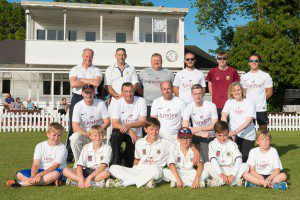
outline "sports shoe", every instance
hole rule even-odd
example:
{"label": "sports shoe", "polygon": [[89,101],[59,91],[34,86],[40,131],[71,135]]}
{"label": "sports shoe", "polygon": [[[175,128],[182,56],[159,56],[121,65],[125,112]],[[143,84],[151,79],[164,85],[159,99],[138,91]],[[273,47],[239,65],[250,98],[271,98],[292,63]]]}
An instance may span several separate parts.
{"label": "sports shoe", "polygon": [[236,186],[243,186],[243,179],[237,179],[236,182]]}
{"label": "sports shoe", "polygon": [[257,188],[258,186],[254,184],[249,181],[246,180],[245,183],[245,187],[252,187]]}
{"label": "sports shoe", "polygon": [[205,185],[205,181],[200,181],[199,186],[200,184],[200,188],[205,188],[206,184]]}
{"label": "sports shoe", "polygon": [[274,183],[273,187],[274,189],[283,190],[287,190],[288,187],[286,182],[281,182],[277,183]]}
{"label": "sports shoe", "polygon": [[56,187],[60,187],[62,185],[62,181],[59,179],[55,181],[54,184]]}
{"label": "sports shoe", "polygon": [[66,185],[73,186],[77,186],[78,184],[78,182],[72,180],[68,178],[67,177],[66,184]]}
{"label": "sports shoe", "polygon": [[104,188],[105,186],[105,180],[100,180],[102,181],[95,182],[94,187],[97,188]]}
{"label": "sports shoe", "polygon": [[177,186],[176,182],[172,180],[171,179],[170,188],[176,188]]}
{"label": "sports shoe", "polygon": [[155,188],[156,184],[154,180],[152,179],[149,181],[148,182],[146,185],[146,188]]}
{"label": "sports shoe", "polygon": [[106,188],[111,188],[115,187],[115,181],[112,179],[110,178],[106,180],[106,185],[105,183]]}
{"label": "sports shoe", "polygon": [[120,179],[116,179],[115,182],[114,187],[120,188],[124,188],[125,187],[122,180]]}
{"label": "sports shoe", "polygon": [[5,186],[8,187],[14,187],[15,188],[22,187],[18,182],[18,180],[14,179],[9,179],[11,180],[7,180],[5,183]]}
{"label": "sports shoe", "polygon": [[207,186],[210,187],[219,187],[223,185],[223,183],[217,179],[208,179],[207,182]]}

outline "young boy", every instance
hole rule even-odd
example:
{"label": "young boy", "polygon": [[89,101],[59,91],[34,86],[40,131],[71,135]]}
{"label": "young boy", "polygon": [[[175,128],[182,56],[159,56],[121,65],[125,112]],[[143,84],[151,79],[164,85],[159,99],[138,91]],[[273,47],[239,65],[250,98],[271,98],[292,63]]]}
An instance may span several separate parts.
{"label": "young boy", "polygon": [[77,186],[80,188],[87,188],[91,186],[103,188],[105,185],[105,181],[110,175],[108,168],[111,157],[112,151],[111,147],[102,143],[105,133],[103,128],[99,125],[93,125],[89,132],[89,136],[92,142],[84,146],[81,152],[79,159],[77,163],[77,168],[74,169],[70,168],[65,168],[63,173],[67,178],[67,185],[73,186]]}
{"label": "young boy", "polygon": [[67,151],[65,145],[61,141],[61,137],[64,130],[63,126],[56,122],[52,122],[49,126],[46,132],[47,140],[36,145],[34,153],[34,158],[33,163],[31,169],[27,169],[17,172],[16,176],[18,180],[8,180],[6,183],[7,188],[8,187],[35,186],[48,185],[54,182],[56,186],[60,186],[62,175],[62,171],[66,166]]}
{"label": "young boy", "polygon": [[243,182],[242,178],[243,174],[249,170],[248,164],[242,162],[242,157],[240,152],[236,143],[228,139],[229,132],[229,128],[227,123],[223,121],[218,121],[214,126],[215,135],[216,137],[209,145],[209,158],[210,162],[205,163],[204,168],[209,174],[213,179],[207,181],[208,186],[213,187],[218,187],[224,185],[235,186],[233,185],[242,186]]}
{"label": "young boy", "polygon": [[110,168],[110,172],[113,176],[117,178],[115,181],[109,178],[105,186],[110,187],[126,187],[131,185],[135,185],[139,188],[145,186],[148,188],[154,188],[156,183],[162,180],[162,169],[166,164],[169,153],[170,152],[171,142],[165,139],[158,138],[158,135],[160,127],[160,123],[158,119],[151,117],[146,120],[144,128],[147,135],[143,138],[139,139],[136,143],[135,148],[135,155],[134,166],[131,168],[124,167],[117,165],[112,165]]}
{"label": "young boy", "polygon": [[269,133],[263,133],[262,131],[258,131],[256,137],[256,141],[258,146],[250,151],[249,156],[247,163],[250,168],[250,172],[245,173],[244,177],[246,181],[245,186],[248,187],[256,187],[258,186],[269,187],[277,189],[286,190],[287,188],[287,183],[283,181],[285,181],[287,177],[285,173],[281,173],[280,170],[282,170],[282,165],[278,154],[275,148],[271,147],[270,148],[271,136]]}
{"label": "young boy", "polygon": [[197,172],[193,167],[194,165],[193,160],[194,154],[190,147],[190,144],[193,136],[191,131],[189,128],[183,127],[178,130],[178,142],[174,143],[174,147],[172,149],[167,161],[170,169],[163,169],[163,179],[168,182],[171,181],[171,189],[176,187],[181,188],[186,186],[196,188],[200,188],[198,187],[205,188],[205,180],[208,176],[208,173],[205,171],[203,171],[203,165],[202,160],[198,163],[197,168]]}

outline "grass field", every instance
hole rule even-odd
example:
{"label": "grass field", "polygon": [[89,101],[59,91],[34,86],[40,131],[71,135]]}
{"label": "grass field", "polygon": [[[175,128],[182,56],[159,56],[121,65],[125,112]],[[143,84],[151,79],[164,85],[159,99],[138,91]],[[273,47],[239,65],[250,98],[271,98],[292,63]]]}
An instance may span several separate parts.
{"label": "grass field", "polygon": [[[0,182],[3,183],[0,187],[0,199],[90,199],[178,199],[232,199],[296,199],[300,199],[300,132],[272,132],[273,137],[272,146],[278,150],[284,169],[288,176],[288,181],[289,189],[286,191],[280,191],[272,189],[256,188],[234,187],[208,188],[195,190],[190,188],[178,189],[170,189],[168,184],[163,183],[154,189],[137,188],[132,186],[125,189],[115,188],[111,189],[107,188],[102,189],[98,188],[81,189],[74,187],[64,186],[57,188],[53,186],[20,188],[16,189],[12,188],[5,188],[4,185],[5,180],[13,178],[16,171],[25,168],[30,168],[34,150],[36,144],[46,139],[44,133],[35,133],[0,133]],[[64,138],[67,136],[64,133]]]}

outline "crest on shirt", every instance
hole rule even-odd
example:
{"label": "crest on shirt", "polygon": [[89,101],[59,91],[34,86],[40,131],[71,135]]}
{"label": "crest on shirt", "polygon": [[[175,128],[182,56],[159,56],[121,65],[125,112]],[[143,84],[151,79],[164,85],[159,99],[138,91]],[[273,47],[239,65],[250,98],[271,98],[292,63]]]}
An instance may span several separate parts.
{"label": "crest on shirt", "polygon": [[146,155],[146,149],[142,149],[142,154],[145,155]]}
{"label": "crest on shirt", "polygon": [[227,152],[226,155],[227,157],[231,157],[232,153],[231,152]]}
{"label": "crest on shirt", "polygon": [[226,76],[226,80],[230,80],[230,76]]}
{"label": "crest on shirt", "polygon": [[182,162],[181,161],[181,157],[178,157],[177,160],[178,163]]}
{"label": "crest on shirt", "polygon": [[219,80],[220,78],[221,77],[216,77],[216,80]]}
{"label": "crest on shirt", "polygon": [[125,74],[128,75],[129,75],[129,71],[126,71]]}
{"label": "crest on shirt", "polygon": [[89,162],[92,161],[92,156],[90,155],[89,154],[88,159]]}
{"label": "crest on shirt", "polygon": [[220,151],[217,151],[216,154],[217,157],[221,156],[220,155]]}
{"label": "crest on shirt", "polygon": [[157,154],[160,154],[161,152],[161,150],[159,149],[157,149]]}
{"label": "crest on shirt", "polygon": [[103,160],[103,156],[100,156],[100,160]]}

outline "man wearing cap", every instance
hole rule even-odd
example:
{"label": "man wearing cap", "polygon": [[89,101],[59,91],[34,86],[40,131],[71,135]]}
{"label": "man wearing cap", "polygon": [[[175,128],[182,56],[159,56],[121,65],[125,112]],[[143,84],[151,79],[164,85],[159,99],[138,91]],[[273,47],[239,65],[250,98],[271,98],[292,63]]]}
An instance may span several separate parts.
{"label": "man wearing cap", "polygon": [[83,60],[82,63],[72,68],[69,75],[70,84],[72,89],[73,94],[70,106],[69,111],[70,126],[66,143],[66,145],[68,152],[68,157],[66,161],[71,162],[73,158],[72,151],[71,152],[69,137],[73,134],[72,119],[73,111],[75,104],[83,99],[82,92],[82,87],[87,85],[91,85],[95,87],[95,91],[97,94],[97,88],[100,84],[102,79],[102,74],[99,68],[95,67],[92,63],[94,54],[94,50],[87,48],[83,50],[82,57]]}
{"label": "man wearing cap", "polygon": [[82,149],[84,145],[90,142],[89,137],[89,133],[90,128],[94,125],[101,125],[105,130],[110,124],[110,120],[108,112],[105,104],[103,100],[98,99],[94,99],[95,89],[93,85],[85,85],[82,89],[83,100],[79,101],[74,107],[74,110],[72,120],[72,124],[74,132],[70,138],[70,145],[74,156],[75,162],[74,166],[75,166],[79,158]]}

